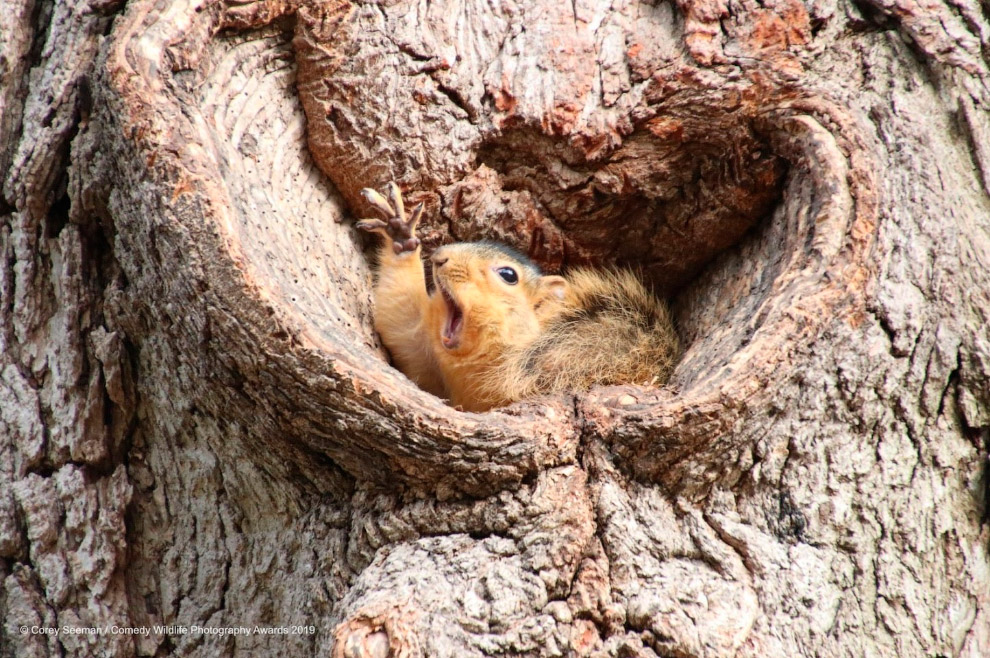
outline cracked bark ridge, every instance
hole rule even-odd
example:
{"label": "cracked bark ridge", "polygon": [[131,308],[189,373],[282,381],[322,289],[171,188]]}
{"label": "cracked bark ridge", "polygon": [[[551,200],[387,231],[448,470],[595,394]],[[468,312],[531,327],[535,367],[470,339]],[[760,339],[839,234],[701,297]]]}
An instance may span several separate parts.
{"label": "cracked bark ridge", "polygon": [[[128,3],[17,3],[4,25],[0,161],[5,164],[0,241],[0,474],[0,655],[541,655],[545,656],[984,655],[990,652],[985,512],[976,494],[990,439],[990,204],[986,182],[987,20],[973,1],[930,5],[822,2],[537,3],[300,3],[277,1],[216,4],[139,0]],[[385,363],[371,328],[370,275],[347,212],[360,188],[393,179],[421,191],[434,230],[426,242],[500,236],[553,267],[581,262],[638,264],[659,289],[671,291],[687,353],[666,388],[615,387],[568,398],[539,399],[490,414],[460,414],[418,390]],[[63,636],[19,635],[18,625],[106,625],[315,626],[313,636]]]}

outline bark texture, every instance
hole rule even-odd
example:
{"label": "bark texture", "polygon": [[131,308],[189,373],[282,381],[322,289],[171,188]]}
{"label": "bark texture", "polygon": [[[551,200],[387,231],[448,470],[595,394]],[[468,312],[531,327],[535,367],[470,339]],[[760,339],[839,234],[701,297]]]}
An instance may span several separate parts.
{"label": "bark texture", "polygon": [[[0,656],[678,656],[990,656],[990,533],[985,522],[990,419],[990,17],[977,0],[637,1],[224,2],[10,0],[0,20]],[[371,272],[350,218],[366,213],[357,191],[394,179],[426,202],[425,244],[496,237],[527,252],[548,268],[580,264],[634,266],[673,303],[686,352],[667,387],[603,387],[585,394],[536,399],[486,414],[462,414],[420,390],[389,366],[371,327]],[[252,628],[245,636],[205,632],[70,634],[63,629],[154,627]],[[253,627],[297,627],[290,634],[264,635]]]}

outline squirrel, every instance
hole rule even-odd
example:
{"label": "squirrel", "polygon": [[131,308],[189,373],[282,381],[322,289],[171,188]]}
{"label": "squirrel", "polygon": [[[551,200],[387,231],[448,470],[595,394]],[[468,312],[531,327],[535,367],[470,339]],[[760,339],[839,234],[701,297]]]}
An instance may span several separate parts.
{"label": "squirrel", "polygon": [[387,197],[367,187],[361,195],[386,218],[358,220],[358,228],[383,235],[374,290],[374,323],[397,368],[420,387],[465,411],[481,412],[539,394],[588,389],[593,385],[631,383],[663,385],[668,379],[679,353],[679,341],[666,305],[651,294],[630,271],[578,269],[563,276],[544,274],[532,261],[511,247],[488,241],[449,244],[436,249],[430,257],[434,291],[428,291],[419,241],[415,233],[424,205],[419,202],[407,216],[399,187],[393,182],[387,186]]}

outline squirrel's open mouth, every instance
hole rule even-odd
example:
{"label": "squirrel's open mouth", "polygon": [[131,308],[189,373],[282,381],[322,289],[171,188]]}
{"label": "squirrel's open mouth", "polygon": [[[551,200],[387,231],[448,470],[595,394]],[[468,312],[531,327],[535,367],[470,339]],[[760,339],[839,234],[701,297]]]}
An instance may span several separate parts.
{"label": "squirrel's open mouth", "polygon": [[460,335],[463,324],[463,311],[454,300],[450,294],[445,290],[443,286],[438,286],[439,290],[443,297],[447,310],[447,314],[441,337],[443,345],[446,349],[455,349],[460,344]]}

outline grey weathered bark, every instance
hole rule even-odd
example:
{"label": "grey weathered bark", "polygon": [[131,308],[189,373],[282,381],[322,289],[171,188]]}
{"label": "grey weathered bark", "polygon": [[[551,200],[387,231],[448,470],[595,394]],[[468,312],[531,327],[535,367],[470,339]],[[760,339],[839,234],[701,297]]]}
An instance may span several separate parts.
{"label": "grey weathered bark", "polygon": [[[990,532],[983,523],[990,421],[990,18],[978,1],[710,0],[587,2],[196,2],[10,0],[0,14],[0,215],[0,656],[128,655],[545,656],[990,655]],[[618,387],[528,402],[487,414],[463,414],[418,390],[388,365],[371,328],[370,271],[349,217],[364,212],[356,191],[394,178],[427,201],[426,243],[494,236],[523,248],[549,267],[589,262],[633,265],[672,299],[687,350],[668,387]],[[203,633],[69,634],[63,629],[150,628],[156,624],[191,627],[313,626],[289,635]]]}

